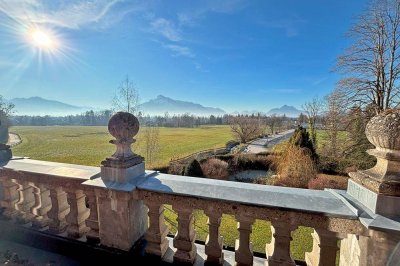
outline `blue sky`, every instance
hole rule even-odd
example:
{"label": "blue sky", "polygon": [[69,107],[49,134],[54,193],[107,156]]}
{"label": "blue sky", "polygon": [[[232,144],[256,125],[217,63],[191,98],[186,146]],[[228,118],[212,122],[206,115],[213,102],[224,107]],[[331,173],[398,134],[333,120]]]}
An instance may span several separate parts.
{"label": "blue sky", "polygon": [[[8,98],[38,96],[77,105],[108,108],[119,84],[128,74],[139,90],[142,102],[161,94],[175,99],[193,101],[207,106],[220,107],[227,111],[259,110],[264,111],[287,104],[299,107],[314,96],[323,96],[333,89],[339,76],[332,72],[336,58],[350,42],[344,35],[353,22],[353,18],[365,8],[367,2],[358,0],[260,0],[244,1],[238,0],[182,1],[112,1],[108,0],[74,1],[0,0],[0,94]],[[51,46],[42,46],[32,41],[32,31],[44,32],[51,42]]]}

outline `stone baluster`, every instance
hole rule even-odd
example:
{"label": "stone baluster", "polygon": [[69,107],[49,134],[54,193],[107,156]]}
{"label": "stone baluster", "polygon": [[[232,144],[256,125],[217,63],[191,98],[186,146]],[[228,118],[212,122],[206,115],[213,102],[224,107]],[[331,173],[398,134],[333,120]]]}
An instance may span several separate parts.
{"label": "stone baluster", "polygon": [[294,226],[284,222],[278,221],[272,221],[271,230],[272,234],[272,238],[271,243],[267,244],[266,247],[267,260],[266,265],[270,266],[281,265],[296,265],[290,254],[290,243],[292,239],[291,233],[298,226]]}
{"label": "stone baluster", "polygon": [[149,227],[145,234],[145,238],[147,242],[146,249],[145,247],[146,254],[162,258],[165,254],[169,246],[169,242],[166,237],[168,233],[168,228],[165,223],[164,214],[164,208],[163,204],[149,200],[145,202],[148,208],[149,223]]}
{"label": "stone baluster", "polygon": [[238,222],[239,239],[236,240],[235,245],[235,260],[238,266],[247,265],[253,265],[253,251],[252,244],[250,241],[250,235],[252,231],[252,225],[256,219],[248,216],[236,215],[236,218]]}
{"label": "stone baluster", "polygon": [[77,238],[81,237],[89,231],[89,229],[86,225],[86,220],[89,216],[89,210],[86,206],[86,200],[85,202],[86,197],[83,190],[71,188],[67,188],[67,200],[70,207],[70,212],[66,216],[66,220],[69,225],[67,231],[69,237]]}
{"label": "stone baluster", "polygon": [[173,205],[173,209],[179,214],[177,219],[178,223],[178,230],[173,241],[173,245],[177,250],[174,255],[174,262],[181,263],[186,263],[190,264],[195,262],[197,252],[195,244],[195,239],[196,233],[194,229],[194,223],[193,210],[189,207],[179,203],[180,204]]}
{"label": "stone baluster", "polygon": [[17,217],[18,212],[16,208],[16,204],[19,200],[18,185],[5,176],[1,176],[0,178],[0,182],[3,190],[3,196],[1,202],[1,207],[4,208],[3,216],[9,219],[13,219]]}
{"label": "stone baluster", "polygon": [[50,190],[44,185],[42,184],[37,184],[33,185],[32,184],[33,189],[33,193],[35,198],[35,205],[31,208],[31,212],[35,215],[34,219],[32,222],[32,226],[38,228],[42,228],[48,225],[50,221],[47,215],[51,208]]}
{"label": "stone baluster", "polygon": [[311,252],[307,252],[305,256],[306,261],[307,265],[336,265],[336,260],[337,252],[339,249],[338,242],[341,238],[338,233],[332,232],[327,230],[319,229],[315,229],[312,234],[313,240],[313,248]]}
{"label": "stone baluster", "polygon": [[223,239],[219,233],[219,229],[221,221],[222,213],[212,208],[210,208],[204,211],[208,218],[209,234],[208,234],[205,245],[205,253],[207,257],[205,264],[208,265],[222,265],[224,261],[224,258],[222,250],[223,244]]}
{"label": "stone baluster", "polygon": [[86,221],[86,226],[90,229],[86,235],[87,241],[91,243],[97,243],[100,241],[99,234],[99,230],[98,209],[98,205],[97,198],[95,194],[94,190],[85,190],[85,193],[87,197],[89,206],[90,212],[89,216]]}
{"label": "stone baluster", "polygon": [[70,212],[70,208],[67,202],[67,194],[64,192],[62,187],[58,186],[50,186],[50,195],[52,207],[48,213],[48,216],[51,220],[49,227],[49,231],[53,233],[61,233],[65,231],[68,225],[66,219],[66,215]]}
{"label": "stone baluster", "polygon": [[19,200],[16,204],[16,208],[19,212],[17,219],[17,221],[21,223],[25,223],[32,222],[34,217],[34,215],[31,211],[32,208],[35,204],[35,197],[33,193],[33,188],[31,184],[27,181],[26,181],[19,179],[14,181],[18,186]]}

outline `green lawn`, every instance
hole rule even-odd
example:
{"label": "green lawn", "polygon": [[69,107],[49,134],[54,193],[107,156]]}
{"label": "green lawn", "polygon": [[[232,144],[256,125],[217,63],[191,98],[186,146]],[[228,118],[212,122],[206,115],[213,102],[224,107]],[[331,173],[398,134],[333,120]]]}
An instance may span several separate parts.
{"label": "green lawn", "polygon": [[[19,156],[28,156],[34,159],[69,163],[98,166],[102,160],[114,152],[114,145],[107,143],[113,137],[108,134],[107,127],[72,127],[53,126],[51,127],[14,127],[10,130],[21,135],[23,142],[19,145],[13,148],[13,154]],[[166,166],[171,158],[185,156],[200,150],[221,147],[233,137],[228,126],[205,126],[197,128],[160,128],[160,151],[155,166]],[[293,235],[291,250],[295,259],[304,260],[304,252],[312,250],[311,228],[300,227]],[[257,220],[253,227],[252,239],[254,251],[265,253],[265,244],[271,240],[270,222]],[[224,244],[233,247],[238,235],[235,218],[224,214],[221,226],[221,233],[224,238]],[[195,223],[198,239],[205,241],[208,231],[207,218],[202,211],[195,211]],[[166,218],[172,233],[176,232],[176,215],[167,205],[165,213]],[[135,152],[144,155],[140,132],[134,146]]]}
{"label": "green lawn", "polygon": [[[321,129],[316,131],[317,141],[317,153],[318,151],[319,153],[324,146],[329,144],[329,137],[327,131]],[[348,136],[346,131],[339,131],[337,136],[338,148],[343,146],[343,145],[346,141]]]}
{"label": "green lawn", "polygon": [[[11,131],[19,134],[24,141],[13,149],[13,154],[19,156],[27,156],[35,159],[86,165],[98,166],[102,160],[111,155],[115,150],[115,146],[109,143],[109,140],[113,138],[108,132],[106,127],[64,126],[30,127],[12,127]],[[157,167],[162,166],[166,166],[171,158],[182,157],[201,150],[215,148],[224,147],[225,143],[233,138],[229,126],[203,126],[196,128],[160,128],[160,149],[152,166]],[[144,144],[141,138],[140,131],[137,137],[137,141],[133,146],[136,153],[144,155]]]}

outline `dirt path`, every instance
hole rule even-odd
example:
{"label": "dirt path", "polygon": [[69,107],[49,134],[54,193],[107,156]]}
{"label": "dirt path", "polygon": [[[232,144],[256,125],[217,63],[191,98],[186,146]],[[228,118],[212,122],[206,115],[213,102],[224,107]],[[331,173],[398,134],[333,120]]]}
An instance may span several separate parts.
{"label": "dirt path", "polygon": [[22,141],[18,134],[13,133],[9,133],[9,139],[7,145],[10,145],[12,147],[17,145],[21,143]]}

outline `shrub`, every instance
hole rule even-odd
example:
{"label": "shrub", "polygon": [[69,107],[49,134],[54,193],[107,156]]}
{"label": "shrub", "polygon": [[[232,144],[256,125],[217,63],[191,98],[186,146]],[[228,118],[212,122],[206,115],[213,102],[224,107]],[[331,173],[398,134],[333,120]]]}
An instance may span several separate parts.
{"label": "shrub", "polygon": [[282,156],[277,159],[276,163],[277,167],[277,171],[279,176],[274,182],[275,185],[289,186],[292,187],[307,188],[309,180],[315,178],[317,171],[315,163],[311,157],[309,149],[305,148],[300,148],[293,144],[289,144],[285,152]]}
{"label": "shrub", "polygon": [[376,164],[376,159],[371,156],[367,155],[361,158],[336,158],[325,156],[321,156],[319,160],[318,167],[319,171],[325,174],[340,175],[346,175],[350,172],[354,172],[360,169],[367,169],[372,167]]}
{"label": "shrub", "polygon": [[228,167],[228,163],[219,159],[214,158],[210,158],[201,164],[201,168],[205,177],[206,177],[214,179],[225,180],[228,178],[229,174]]}
{"label": "shrub", "polygon": [[347,189],[347,184],[348,178],[345,176],[328,175],[324,174],[318,174],[316,178],[310,180],[308,184],[308,188],[322,190],[326,188],[337,189]]}
{"label": "shrub", "polygon": [[185,176],[199,177],[203,177],[203,174],[201,166],[199,162],[195,159],[194,159],[190,161],[185,168],[184,173]]}
{"label": "shrub", "polygon": [[238,170],[268,170],[272,161],[271,162],[271,157],[263,155],[249,154],[239,154],[234,156],[231,162],[231,168]]}
{"label": "shrub", "polygon": [[175,163],[174,164],[170,164],[168,168],[168,174],[175,175],[184,175],[185,167],[187,167],[183,164]]}
{"label": "shrub", "polygon": [[289,145],[294,145],[300,148],[307,148],[311,153],[311,157],[314,161],[318,159],[317,153],[316,155],[316,150],[313,144],[309,134],[305,128],[299,127],[295,130],[295,132],[294,133],[289,140]]}

